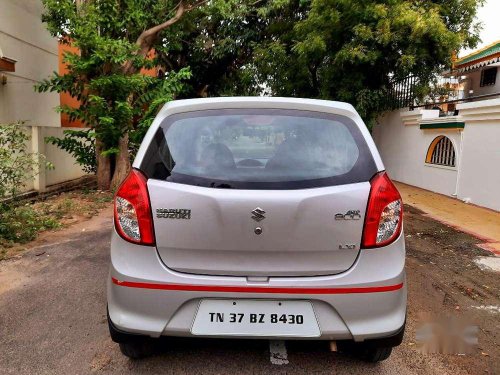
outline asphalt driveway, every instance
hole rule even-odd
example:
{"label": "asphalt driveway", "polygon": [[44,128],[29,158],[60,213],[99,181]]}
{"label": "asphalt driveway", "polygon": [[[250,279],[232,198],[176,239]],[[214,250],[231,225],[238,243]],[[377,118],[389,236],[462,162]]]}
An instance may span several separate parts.
{"label": "asphalt driveway", "polygon": [[[171,339],[162,341],[158,355],[142,361],[131,361],[121,355],[117,345],[110,340],[107,329],[105,285],[108,275],[110,232],[112,222],[107,210],[80,228],[69,230],[47,244],[32,248],[18,258],[0,263],[0,374],[77,374],[100,373],[106,374],[213,373],[253,373],[406,374],[500,374],[498,360],[500,356],[498,345],[500,313],[479,306],[500,306],[498,275],[480,270],[471,262],[474,257],[486,253],[475,245],[477,239],[440,224],[411,208],[407,213],[406,230],[408,249],[409,308],[407,333],[403,344],[394,351],[390,359],[379,364],[366,364],[338,353],[331,353],[325,343],[216,340]],[[447,312],[451,314],[467,312],[480,324],[479,348],[471,355],[464,356],[433,354],[424,355],[417,351],[414,340],[417,317],[422,312],[440,314]]]}

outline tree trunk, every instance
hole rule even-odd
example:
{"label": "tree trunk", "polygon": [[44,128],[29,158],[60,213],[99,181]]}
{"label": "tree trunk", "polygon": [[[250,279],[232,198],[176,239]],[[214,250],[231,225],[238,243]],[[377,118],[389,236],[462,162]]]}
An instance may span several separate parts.
{"label": "tree trunk", "polygon": [[197,89],[197,96],[201,98],[205,98],[208,97],[208,88],[209,86],[205,84],[201,87]]}
{"label": "tree trunk", "polygon": [[128,133],[126,133],[120,137],[118,146],[119,152],[116,157],[116,161],[114,173],[111,182],[111,188],[114,192],[118,188],[129,172],[131,168],[130,160],[129,155],[129,138]]}
{"label": "tree trunk", "polygon": [[96,153],[97,171],[97,184],[99,190],[109,190],[110,186],[111,178],[111,165],[110,158],[101,154],[104,150],[104,145],[101,141],[96,139],[95,144]]}
{"label": "tree trunk", "polygon": [[[152,47],[156,41],[158,36],[161,31],[169,27],[178,21],[182,16],[186,10],[184,6],[183,0],[180,1],[177,6],[175,15],[164,23],[160,24],[143,31],[136,41],[136,44],[139,49],[136,55],[146,58]],[[124,134],[120,137],[118,145],[119,153],[116,155],[114,171],[111,181],[111,189],[115,192],[130,171],[131,165],[129,155],[129,144],[128,127]],[[121,68],[122,73],[126,75],[131,75],[137,73],[138,69],[133,64],[133,60],[129,59]],[[190,10],[204,3],[206,1],[203,0],[187,9]],[[128,99],[130,104],[132,100],[132,95]]]}

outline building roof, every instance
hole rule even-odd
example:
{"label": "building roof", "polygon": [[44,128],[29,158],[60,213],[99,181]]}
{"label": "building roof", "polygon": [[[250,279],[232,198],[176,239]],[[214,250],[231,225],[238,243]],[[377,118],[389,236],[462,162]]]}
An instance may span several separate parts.
{"label": "building roof", "polygon": [[478,69],[484,66],[490,65],[495,63],[500,62],[500,40],[495,42],[482,48],[467,55],[457,59],[453,64],[453,70],[460,72],[465,72]]}

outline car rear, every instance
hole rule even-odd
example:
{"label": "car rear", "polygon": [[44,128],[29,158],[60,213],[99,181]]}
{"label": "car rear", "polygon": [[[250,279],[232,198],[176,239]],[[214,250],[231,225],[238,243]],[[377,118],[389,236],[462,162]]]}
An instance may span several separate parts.
{"label": "car rear", "polygon": [[215,98],[171,102],[161,111],[145,137],[129,175],[117,192],[115,202],[115,229],[112,236],[110,279],[108,285],[108,307],[112,331],[126,335],[264,338],[315,339],[338,341],[378,342],[389,347],[399,343],[406,312],[406,289],[404,283],[404,238],[402,234],[402,202],[397,190],[386,174],[370,135],[356,111],[349,104],[325,101],[283,98]]}

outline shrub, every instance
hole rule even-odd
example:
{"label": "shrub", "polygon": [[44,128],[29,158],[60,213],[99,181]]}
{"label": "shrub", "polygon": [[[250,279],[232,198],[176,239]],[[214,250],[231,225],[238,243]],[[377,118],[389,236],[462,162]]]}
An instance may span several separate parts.
{"label": "shrub", "polygon": [[14,242],[24,243],[33,239],[38,231],[54,227],[57,223],[45,218],[39,217],[30,206],[18,206],[16,199],[22,188],[26,186],[27,180],[34,177],[38,173],[39,167],[43,164],[47,167],[52,167],[50,163],[45,163],[43,155],[30,152],[28,146],[29,136],[23,127],[23,122],[8,124],[0,124],[0,248],[4,245]]}
{"label": "shrub", "polygon": [[0,201],[8,196],[15,197],[19,191],[25,186],[28,179],[34,177],[37,173],[37,168],[43,159],[43,155],[35,154],[29,151],[27,145],[30,137],[22,127],[25,123],[20,122],[11,124],[0,124]]}
{"label": "shrub", "polygon": [[60,225],[58,221],[48,215],[41,214],[32,208],[31,204],[23,206],[4,205],[3,210],[0,211],[0,248],[4,244],[5,247],[13,243],[25,243],[35,239],[38,232],[59,227]]}

